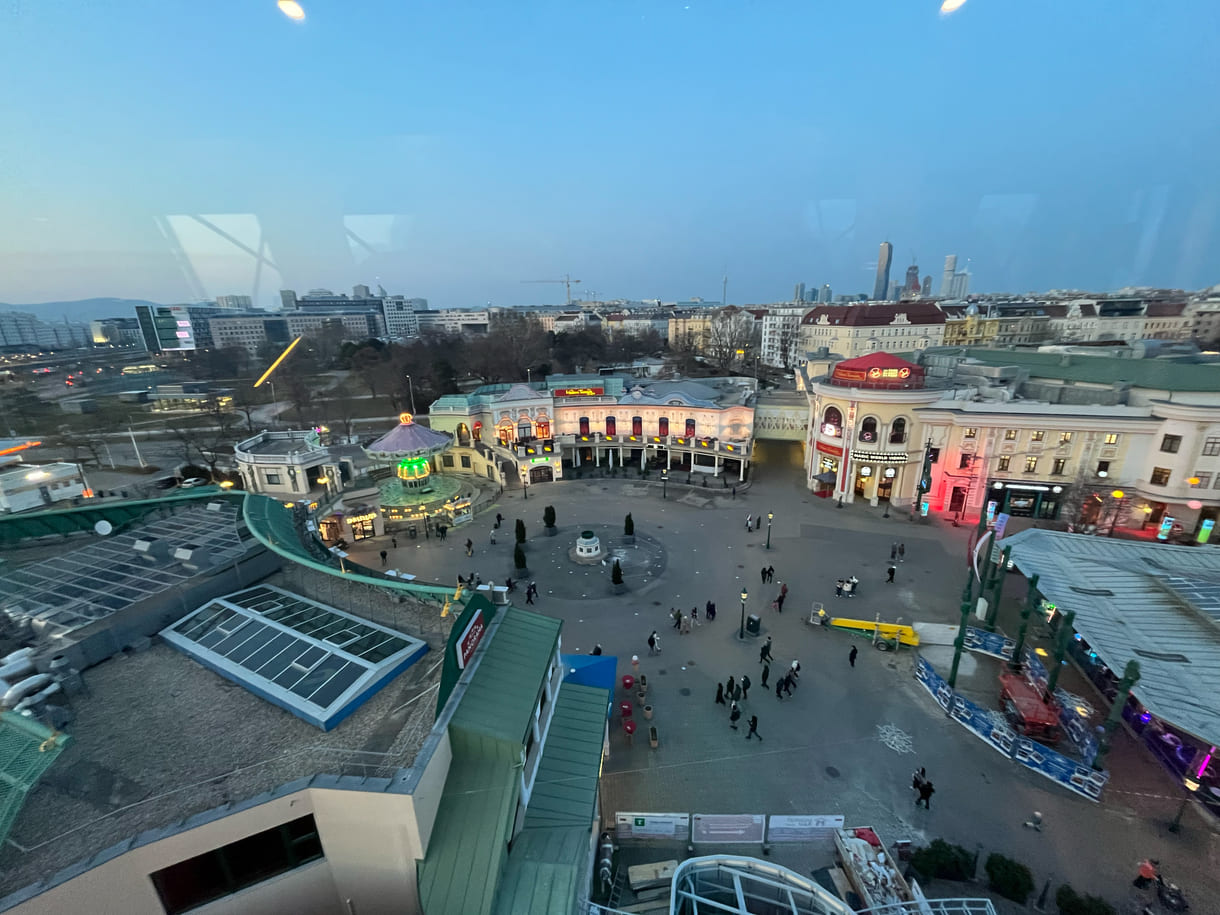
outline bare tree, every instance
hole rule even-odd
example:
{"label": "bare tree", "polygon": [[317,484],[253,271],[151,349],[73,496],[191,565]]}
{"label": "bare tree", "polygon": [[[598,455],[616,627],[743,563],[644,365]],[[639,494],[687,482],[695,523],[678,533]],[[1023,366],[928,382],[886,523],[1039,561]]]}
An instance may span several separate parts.
{"label": "bare tree", "polygon": [[728,306],[718,310],[709,323],[707,351],[709,357],[719,371],[727,371],[741,358],[754,342],[755,330],[755,318],[751,314],[735,306]]}
{"label": "bare tree", "polygon": [[217,466],[226,456],[231,454],[234,441],[239,436],[240,415],[233,410],[225,408],[214,397],[203,415],[206,421],[198,425],[170,424],[170,428],[180,449],[186,464],[199,463],[207,467],[213,478],[217,477]]}

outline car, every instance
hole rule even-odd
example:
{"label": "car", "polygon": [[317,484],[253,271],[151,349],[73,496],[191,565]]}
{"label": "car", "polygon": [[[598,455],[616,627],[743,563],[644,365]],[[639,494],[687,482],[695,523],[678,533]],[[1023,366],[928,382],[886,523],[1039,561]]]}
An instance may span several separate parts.
{"label": "car", "polygon": [[180,488],[192,488],[207,485],[208,481],[200,477],[192,477],[181,480]]}

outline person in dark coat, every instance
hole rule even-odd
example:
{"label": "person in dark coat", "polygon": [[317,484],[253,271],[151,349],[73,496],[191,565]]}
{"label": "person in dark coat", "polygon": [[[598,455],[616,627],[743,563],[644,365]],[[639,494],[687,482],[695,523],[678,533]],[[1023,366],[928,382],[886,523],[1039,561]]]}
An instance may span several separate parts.
{"label": "person in dark coat", "polygon": [[768,582],[774,581],[774,567],[769,565],[767,569],[767,578]]}
{"label": "person in dark coat", "polygon": [[767,580],[767,570],[765,566],[761,570],[761,582],[766,584]]}
{"label": "person in dark coat", "polygon": [[785,695],[791,696],[792,684],[793,679],[791,674],[784,676],[783,681],[782,680]]}
{"label": "person in dark coat", "polygon": [[905,543],[900,543],[898,547],[898,558],[899,562],[903,562],[905,554]]}
{"label": "person in dark coat", "polygon": [[888,567],[887,576],[886,583],[894,583],[896,570],[896,566],[892,564]]}
{"label": "person in dark coat", "polygon": [[761,685],[764,689],[768,689],[768,681],[770,674],[770,665],[765,663],[764,664],[761,679]]}
{"label": "person in dark coat", "polygon": [[743,694],[742,688],[740,682],[734,685],[732,696],[735,703],[742,700]]}
{"label": "person in dark coat", "polygon": [[782,593],[777,596],[775,603],[776,605],[777,612],[782,613],[782,608],[786,595]]}
{"label": "person in dark coat", "polygon": [[933,784],[930,780],[926,780],[918,787],[918,792],[919,796],[916,802],[917,807],[921,801],[926,809],[930,810],[930,798],[935,791]]}
{"label": "person in dark coat", "polygon": [[388,555],[386,550],[382,550],[380,553],[381,563],[383,567],[387,565],[387,555]]}
{"label": "person in dark coat", "polygon": [[738,729],[737,722],[741,716],[740,710],[735,701],[731,707],[730,718],[730,727],[735,730]]}
{"label": "person in dark coat", "polygon": [[725,684],[725,692],[726,696],[731,697],[734,691],[736,680],[731,674]]}
{"label": "person in dark coat", "polygon": [[760,650],[760,663],[764,663],[773,660],[771,653],[772,636],[768,636],[766,641],[762,646]]}
{"label": "person in dark coat", "polygon": [[747,740],[753,737],[757,737],[761,742],[762,740],[761,735],[758,734],[757,727],[758,720],[756,715],[752,715],[749,721],[749,729],[746,738]]}
{"label": "person in dark coat", "polygon": [[748,701],[748,690],[751,686],[751,682],[748,675],[743,675],[741,679],[740,684],[742,691],[742,698]]}
{"label": "person in dark coat", "polygon": [[783,696],[782,694],[783,690],[784,682],[785,682],[783,677],[780,677],[776,682],[775,691],[777,700],[782,700]]}
{"label": "person in dark coat", "polygon": [[715,702],[723,705],[727,704],[725,700],[724,693],[723,684],[717,683],[717,692]]}
{"label": "person in dark coat", "polygon": [[854,645],[849,652],[849,662],[851,667],[854,668],[857,656],[858,656],[858,648]]}

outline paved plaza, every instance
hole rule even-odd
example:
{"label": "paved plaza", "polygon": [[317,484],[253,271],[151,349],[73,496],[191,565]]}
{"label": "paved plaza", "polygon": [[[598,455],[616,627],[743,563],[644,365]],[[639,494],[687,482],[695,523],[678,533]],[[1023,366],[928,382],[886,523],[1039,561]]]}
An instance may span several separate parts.
{"label": "paved plaza", "polygon": [[[968,530],[918,522],[859,504],[840,509],[805,490],[799,469],[777,462],[754,467],[754,481],[736,494],[670,484],[666,500],[658,484],[596,478],[533,486],[526,501],[514,490],[443,541],[380,538],[355,544],[351,552],[371,568],[380,566],[379,550],[388,549],[388,565],[434,580],[452,581],[471,572],[499,583],[512,572],[513,523],[526,521],[531,571],[541,593],[535,610],[564,619],[564,652],[590,652],[595,644],[619,658],[619,674],[631,673],[631,655],[638,655],[654,713],[629,745],[615,714],[603,780],[603,814],[628,811],[710,813],[843,814],[849,824],[875,826],[885,840],[911,839],[918,845],[940,837],[986,854],[997,850],[1029,865],[1040,887],[1047,878],[1131,907],[1139,897],[1129,888],[1138,860],[1151,854],[1188,893],[1194,912],[1220,912],[1220,847],[1210,821],[1188,809],[1179,835],[1166,830],[1181,801],[1167,775],[1127,736],[1121,733],[1109,760],[1113,776],[1099,804],[1077,796],[995,753],[942,713],[912,676],[915,654],[874,651],[867,640],[806,625],[810,605],[821,601],[832,616],[889,621],[957,623]],[[630,510],[637,533],[663,546],[663,563],[636,580],[623,562],[628,593],[611,595],[608,568],[585,569],[560,560],[582,529],[616,532]],[[996,661],[967,654],[958,686],[979,703],[995,704]],[[738,640],[742,587],[748,590],[747,613],[757,613],[774,644],[771,689],[761,688],[760,639]],[[752,681],[739,730],[731,730],[726,707],[715,704],[716,684],[746,673]],[[937,788],[929,810],[915,809],[909,776],[922,765]],[[773,681],[795,658],[801,662],[801,678],[791,697],[776,699]],[[1011,633],[1025,580],[1011,575],[1000,622]],[[674,629],[669,609],[699,607],[700,625],[685,635]],[[1090,685],[1068,668],[1060,685],[1098,703]],[[858,597],[835,599],[835,580],[853,574],[860,579]],[[906,545],[893,585],[884,582],[893,542]],[[545,538],[541,517],[547,504],[557,509],[559,534]],[[782,615],[770,608],[782,581],[790,587]],[[745,721],[757,714],[762,742],[745,739]],[[654,628],[662,636],[662,654],[650,657],[646,639]],[[1047,824],[1040,834],[1021,825],[1037,809]],[[928,656],[945,673],[950,652],[935,648]],[[745,516],[762,514],[762,530],[745,532]],[[505,517],[494,547],[488,538],[497,512]],[[644,728],[657,726],[660,746],[651,750]],[[702,620],[709,599],[718,606],[714,623]],[[763,584],[759,570],[774,565],[775,583]],[[768,511],[774,512],[770,550],[766,549]],[[847,661],[851,646],[860,648],[854,670]],[[474,557],[466,557],[466,538],[474,543]]]}

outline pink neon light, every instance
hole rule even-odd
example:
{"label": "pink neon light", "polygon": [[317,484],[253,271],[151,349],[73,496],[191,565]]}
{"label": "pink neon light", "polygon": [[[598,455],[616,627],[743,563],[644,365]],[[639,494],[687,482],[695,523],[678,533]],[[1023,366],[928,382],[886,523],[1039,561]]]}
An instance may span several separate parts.
{"label": "pink neon light", "polygon": [[1202,763],[1199,767],[1196,774],[1197,777],[1201,777],[1207,769],[1211,761],[1216,750],[1216,746],[1211,746]]}

